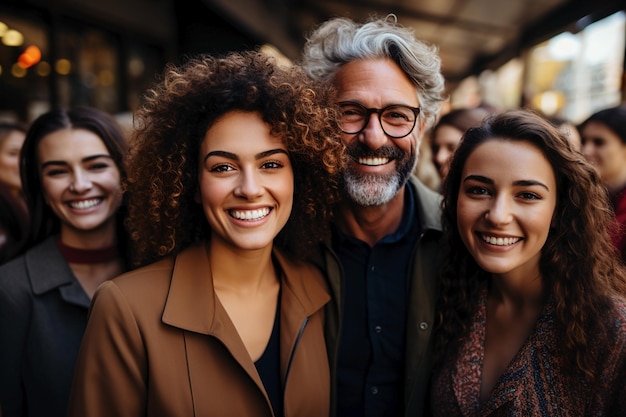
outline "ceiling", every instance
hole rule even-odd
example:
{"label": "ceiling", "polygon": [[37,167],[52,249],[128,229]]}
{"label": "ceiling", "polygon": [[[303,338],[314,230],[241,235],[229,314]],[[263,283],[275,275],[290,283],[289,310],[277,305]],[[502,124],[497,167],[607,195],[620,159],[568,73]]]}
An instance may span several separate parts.
{"label": "ceiling", "polygon": [[442,69],[449,87],[485,68],[495,68],[520,53],[523,48],[537,43],[565,30],[578,31],[587,23],[624,8],[624,0],[379,0],[203,0],[206,4],[234,25],[256,37],[277,47],[284,55],[294,60],[298,59],[307,33],[320,23],[333,16],[344,16],[362,22],[372,15],[383,17],[391,13],[395,14],[402,25],[412,27],[419,39],[438,46],[442,62]]}

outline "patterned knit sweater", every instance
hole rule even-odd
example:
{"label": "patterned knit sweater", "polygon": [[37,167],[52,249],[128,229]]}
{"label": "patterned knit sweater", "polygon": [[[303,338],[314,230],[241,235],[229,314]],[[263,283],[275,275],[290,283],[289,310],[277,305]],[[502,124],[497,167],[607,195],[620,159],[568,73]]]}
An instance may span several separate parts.
{"label": "patterned knit sweater", "polygon": [[475,316],[469,336],[463,340],[455,357],[448,356],[440,368],[434,370],[431,394],[432,415],[436,417],[535,416],[626,416],[626,304],[621,301],[616,302],[613,314],[606,317],[610,324],[608,335],[599,331],[590,338],[592,344],[587,352],[593,358],[597,375],[595,383],[587,383],[579,371],[568,369],[564,354],[558,346],[555,325],[554,304],[547,304],[532,333],[513,359],[494,387],[488,399],[481,404],[479,400],[484,352],[487,290],[481,295],[479,308]]}

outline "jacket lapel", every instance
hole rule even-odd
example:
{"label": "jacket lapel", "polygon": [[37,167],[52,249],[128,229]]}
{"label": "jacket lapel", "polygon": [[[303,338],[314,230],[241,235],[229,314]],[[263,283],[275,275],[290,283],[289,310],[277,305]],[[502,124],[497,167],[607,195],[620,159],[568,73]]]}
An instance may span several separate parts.
{"label": "jacket lapel", "polygon": [[68,264],[63,257],[56,244],[54,236],[49,238],[25,253],[25,262],[28,276],[30,280],[34,295],[40,295],[58,288],[62,300],[70,304],[76,305],[88,309],[91,301],[74,276]]}
{"label": "jacket lapel", "polygon": [[[260,389],[264,392],[263,386],[254,364],[226,311],[220,303],[214,291],[211,270],[207,251],[209,246],[204,243],[198,243],[191,246],[176,256],[172,273],[170,287],[162,317],[163,323],[188,331],[208,335],[220,340]],[[330,299],[322,279],[313,281],[311,274],[302,275],[308,266],[300,266],[290,261],[275,249],[273,253],[281,269],[281,369],[284,377],[289,359],[301,327],[307,317],[323,307]]]}
{"label": "jacket lapel", "polygon": [[281,372],[284,382],[292,353],[296,345],[299,333],[305,324],[305,319],[324,307],[331,299],[322,280],[314,280],[313,266],[305,265],[298,265],[287,258],[275,249],[273,254],[281,269],[281,336],[280,344]]}
{"label": "jacket lapel", "polygon": [[261,382],[255,367],[241,339],[223,307],[218,300],[214,291],[209,259],[207,251],[208,245],[204,243],[196,243],[177,255],[174,264],[169,293],[166,302],[162,319],[164,323],[192,332],[208,335],[216,338],[224,345],[257,385],[262,386]]}

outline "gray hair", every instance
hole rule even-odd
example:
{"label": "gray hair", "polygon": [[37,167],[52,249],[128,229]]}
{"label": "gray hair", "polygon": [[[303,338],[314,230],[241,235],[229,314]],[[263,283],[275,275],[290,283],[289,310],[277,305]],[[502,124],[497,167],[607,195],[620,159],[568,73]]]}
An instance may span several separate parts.
{"label": "gray hair", "polygon": [[362,25],[347,18],[334,18],[325,22],[308,36],[304,49],[302,64],[309,76],[315,79],[329,81],[333,79],[342,65],[356,60],[386,58],[392,59],[407,75],[417,88],[422,113],[427,124],[432,123],[438,114],[444,88],[444,79],[440,70],[441,64],[437,48],[416,39],[412,30],[398,24],[395,15],[390,15],[383,19],[374,18]]}

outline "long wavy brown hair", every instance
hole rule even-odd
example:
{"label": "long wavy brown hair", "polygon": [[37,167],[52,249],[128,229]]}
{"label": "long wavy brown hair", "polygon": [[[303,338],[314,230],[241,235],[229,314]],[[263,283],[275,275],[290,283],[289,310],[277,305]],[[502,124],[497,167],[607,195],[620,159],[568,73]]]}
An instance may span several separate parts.
{"label": "long wavy brown hair", "polygon": [[528,141],[540,149],[552,166],[557,182],[557,201],[553,224],[541,254],[540,269],[547,297],[554,300],[557,326],[562,350],[567,353],[571,365],[592,378],[595,370],[585,353],[591,342],[591,330],[603,332],[610,324],[606,314],[612,309],[612,297],[623,297],[626,293],[626,275],[608,234],[615,224],[605,189],[594,167],[587,162],[582,155],[572,149],[566,137],[541,116],[528,110],[514,110],[489,117],[479,127],[468,130],[452,160],[449,174],[444,184],[443,219],[444,232],[450,247],[450,254],[441,276],[442,294],[438,303],[435,342],[436,363],[440,363],[444,355],[455,352],[461,339],[467,336],[478,302],[479,292],[490,281],[490,275],[479,267],[462,242],[457,225],[457,201],[462,179],[462,170],[468,158],[479,144],[494,138],[512,141]]}
{"label": "long wavy brown hair", "polygon": [[[276,245],[298,257],[303,257],[309,248],[327,236],[332,207],[338,198],[338,181],[344,158],[333,93],[329,87],[311,80],[297,67],[278,66],[273,58],[257,51],[245,51],[221,56],[198,55],[179,65],[171,64],[167,66],[159,83],[147,93],[143,107],[135,114],[135,130],[131,138],[131,153],[128,159],[128,179],[129,215],[127,223],[134,245],[133,258],[137,267],[170,254],[178,253],[192,243],[209,238],[211,231],[200,204],[193,199],[198,187],[198,160],[199,146],[207,131],[219,117],[233,110],[258,112],[270,127],[272,133],[281,137],[289,153],[294,172],[294,204],[290,219],[274,241]],[[241,126],[243,135],[247,127]]]}

